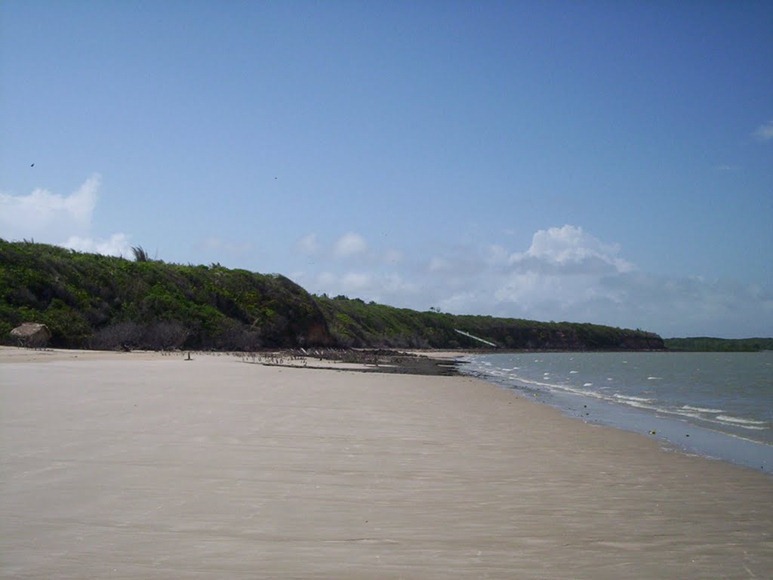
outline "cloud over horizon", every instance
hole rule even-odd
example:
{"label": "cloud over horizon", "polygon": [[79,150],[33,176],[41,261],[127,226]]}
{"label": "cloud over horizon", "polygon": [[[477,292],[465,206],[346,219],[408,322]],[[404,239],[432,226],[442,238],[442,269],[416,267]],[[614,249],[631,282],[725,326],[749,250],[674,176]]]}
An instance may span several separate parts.
{"label": "cloud over horizon", "polygon": [[773,121],[770,121],[761,125],[754,131],[754,135],[758,140],[765,141],[773,140]]}
{"label": "cloud over horizon", "polygon": [[96,238],[91,235],[93,216],[99,197],[101,178],[100,174],[93,174],[75,191],[68,195],[54,193],[39,187],[27,195],[16,195],[0,192],[0,237],[11,241],[27,239],[58,245],[79,251],[113,255],[124,255],[130,252],[129,236],[123,233],[115,233],[106,238]]}
{"label": "cloud over horizon", "polygon": [[83,233],[91,227],[92,215],[98,199],[98,191],[101,181],[100,175],[95,174],[86,180],[76,191],[66,196],[38,188],[28,195],[15,195],[0,193],[0,225],[4,237],[11,239],[19,239],[27,237],[45,237],[49,239],[58,238],[60,243],[75,232]]}
{"label": "cloud over horizon", "polygon": [[[734,328],[745,328],[749,334],[767,335],[773,323],[773,295],[769,289],[727,281],[708,281],[698,278],[672,278],[642,271],[622,257],[620,245],[602,241],[578,226],[568,224],[536,231],[529,247],[522,251],[511,251],[498,245],[456,247],[452,251],[427,258],[416,257],[412,260],[387,267],[371,252],[370,261],[352,269],[346,264],[337,269],[330,267],[321,272],[299,272],[296,277],[310,292],[342,295],[425,311],[431,307],[458,314],[478,314],[544,320],[587,322],[651,330],[667,337],[708,334],[732,337]],[[358,244],[367,247],[364,236],[353,234]]]}
{"label": "cloud over horizon", "polygon": [[364,238],[359,234],[353,232],[349,232],[338,239],[334,245],[334,255],[339,258],[347,258],[362,255],[368,250],[368,245]]}
{"label": "cloud over horizon", "polygon": [[[578,225],[567,224],[535,231],[527,248],[513,248],[491,243],[458,243],[433,252],[421,247],[409,254],[393,247],[379,247],[378,243],[353,229],[325,241],[312,232],[296,240],[284,271],[313,294],[343,295],[421,311],[436,308],[458,314],[475,314],[543,320],[588,322],[655,331],[664,336],[709,335],[732,337],[749,336],[769,336],[773,327],[773,292],[771,288],[729,280],[670,277],[643,271],[625,257],[621,244],[600,239]],[[118,232],[101,238],[93,235],[93,217],[99,199],[100,177],[94,174],[68,196],[38,188],[28,195],[0,194],[0,237],[10,240],[31,239],[80,251],[120,256],[131,256],[131,236]],[[198,243],[197,252],[221,258],[225,253],[242,261],[254,254],[254,243],[241,240],[229,240],[213,235]]]}

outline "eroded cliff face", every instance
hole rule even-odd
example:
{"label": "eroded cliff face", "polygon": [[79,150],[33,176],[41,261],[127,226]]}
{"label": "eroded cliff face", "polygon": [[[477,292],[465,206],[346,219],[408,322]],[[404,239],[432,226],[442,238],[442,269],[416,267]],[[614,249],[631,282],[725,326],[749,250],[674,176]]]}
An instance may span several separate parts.
{"label": "eroded cliff face", "polygon": [[316,322],[310,325],[304,338],[304,344],[312,346],[331,346],[335,343],[330,333],[326,323],[323,319],[323,322]]}
{"label": "eroded cliff face", "polygon": [[275,279],[275,284],[281,288],[281,292],[275,293],[281,296],[281,300],[274,300],[269,302],[268,306],[275,314],[277,328],[272,341],[276,345],[297,347],[302,346],[332,346],[335,342],[330,332],[326,318],[313,296],[302,287],[288,278],[278,275]]}

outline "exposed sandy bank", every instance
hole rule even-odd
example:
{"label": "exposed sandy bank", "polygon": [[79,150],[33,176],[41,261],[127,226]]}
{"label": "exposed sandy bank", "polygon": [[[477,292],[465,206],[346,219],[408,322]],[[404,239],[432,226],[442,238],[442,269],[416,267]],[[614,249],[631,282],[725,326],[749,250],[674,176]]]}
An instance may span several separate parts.
{"label": "exposed sandy bank", "polygon": [[587,425],[472,378],[369,374],[243,364],[236,356],[194,355],[193,360],[152,354],[114,353],[41,355],[45,363],[12,358],[4,348],[0,360],[0,576],[12,578],[665,578],[766,577],[773,568],[773,478],[727,464],[660,450],[657,443],[638,435]]}

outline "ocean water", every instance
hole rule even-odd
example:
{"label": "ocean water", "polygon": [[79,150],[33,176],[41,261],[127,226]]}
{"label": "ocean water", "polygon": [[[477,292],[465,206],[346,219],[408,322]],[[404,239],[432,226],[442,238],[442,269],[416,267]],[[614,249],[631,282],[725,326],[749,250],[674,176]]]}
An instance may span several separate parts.
{"label": "ocean water", "polygon": [[586,421],[638,432],[658,438],[683,451],[732,462],[773,473],[773,351],[756,353],[675,353],[653,352],[601,353],[513,353],[469,356],[461,367],[461,371],[557,407],[569,415]]}

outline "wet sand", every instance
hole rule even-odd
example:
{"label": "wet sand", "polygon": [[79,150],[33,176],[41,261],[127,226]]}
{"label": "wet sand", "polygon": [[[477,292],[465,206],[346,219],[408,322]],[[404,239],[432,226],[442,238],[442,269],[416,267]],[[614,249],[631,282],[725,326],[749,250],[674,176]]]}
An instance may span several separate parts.
{"label": "wet sand", "polygon": [[38,354],[3,347],[0,356],[0,577],[14,578],[764,578],[773,568],[773,478],[751,470],[661,449],[660,444],[643,436],[573,421],[551,409],[469,377],[409,376],[245,364],[239,357],[194,354],[190,362],[180,355],[50,352]]}

